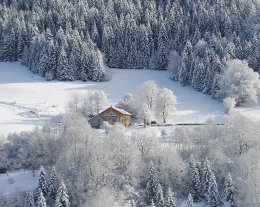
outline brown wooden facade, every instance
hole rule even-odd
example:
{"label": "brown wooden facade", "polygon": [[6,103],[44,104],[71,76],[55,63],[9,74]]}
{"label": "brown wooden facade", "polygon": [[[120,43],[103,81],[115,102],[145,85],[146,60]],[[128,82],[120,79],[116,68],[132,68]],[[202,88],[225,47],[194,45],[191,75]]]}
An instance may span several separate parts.
{"label": "brown wooden facade", "polygon": [[111,106],[103,111],[101,113],[89,120],[89,122],[93,128],[99,128],[103,121],[105,121],[112,125],[116,123],[121,123],[125,126],[127,127],[131,126],[131,114],[121,109],[116,108]]}

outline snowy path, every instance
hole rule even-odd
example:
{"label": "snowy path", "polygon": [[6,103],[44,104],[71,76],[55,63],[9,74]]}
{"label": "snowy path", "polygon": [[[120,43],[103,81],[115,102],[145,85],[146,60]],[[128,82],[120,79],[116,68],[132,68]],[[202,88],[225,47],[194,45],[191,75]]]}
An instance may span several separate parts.
{"label": "snowy path", "polygon": [[[112,69],[113,77],[111,81],[99,83],[93,82],[83,82],[79,81],[69,82],[62,82],[54,81],[48,82],[39,76],[32,73],[18,62],[12,63],[0,63],[0,134],[6,134],[10,132],[26,130],[30,130],[37,125],[43,125],[50,116],[55,115],[63,111],[71,97],[75,94],[83,94],[87,89],[94,90],[103,90],[108,94],[109,104],[116,104],[123,96],[129,92],[135,94],[139,94],[139,89],[143,82],[149,80],[153,80],[161,87],[166,87],[172,89],[177,97],[178,102],[177,107],[177,112],[171,121],[174,122],[203,122],[209,117],[213,115],[220,121],[223,115],[223,107],[221,103],[215,100],[212,100],[209,96],[199,93],[188,87],[182,87],[177,83],[170,80],[166,71],[126,70]],[[260,119],[260,105],[249,108],[241,109],[244,113],[249,113],[252,117]]]}

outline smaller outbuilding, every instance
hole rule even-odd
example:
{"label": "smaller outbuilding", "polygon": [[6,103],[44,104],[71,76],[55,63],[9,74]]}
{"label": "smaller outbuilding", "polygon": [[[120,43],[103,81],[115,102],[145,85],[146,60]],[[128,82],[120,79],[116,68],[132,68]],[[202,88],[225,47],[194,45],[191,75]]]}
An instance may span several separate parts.
{"label": "smaller outbuilding", "polygon": [[104,110],[89,120],[90,125],[94,128],[100,128],[100,125],[105,121],[112,125],[113,125],[116,123],[121,123],[125,126],[127,127],[131,126],[131,117],[132,115],[128,112],[122,109],[120,109],[112,106]]}

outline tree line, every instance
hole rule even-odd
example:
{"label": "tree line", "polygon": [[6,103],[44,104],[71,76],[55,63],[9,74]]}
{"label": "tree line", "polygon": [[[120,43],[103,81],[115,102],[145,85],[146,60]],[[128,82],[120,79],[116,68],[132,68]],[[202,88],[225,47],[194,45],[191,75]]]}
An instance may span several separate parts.
{"label": "tree line", "polygon": [[[34,72],[39,73],[47,79],[72,80],[78,79],[83,80],[89,79],[99,81],[107,80],[111,77],[104,65],[115,68],[135,68],[164,69],[168,68],[172,71],[171,78],[178,81],[183,85],[188,85],[197,90],[214,96],[219,86],[219,80],[218,75],[225,69],[226,61],[235,58],[247,61],[250,67],[259,72],[260,45],[259,20],[259,6],[252,0],[247,1],[237,0],[228,1],[220,0],[196,0],[192,1],[188,0],[102,0],[36,0],[32,1],[22,0],[1,0],[0,8],[1,12],[0,19],[0,61],[13,61],[20,59]],[[180,61],[176,61],[176,56],[172,56],[173,50],[178,54]]]}

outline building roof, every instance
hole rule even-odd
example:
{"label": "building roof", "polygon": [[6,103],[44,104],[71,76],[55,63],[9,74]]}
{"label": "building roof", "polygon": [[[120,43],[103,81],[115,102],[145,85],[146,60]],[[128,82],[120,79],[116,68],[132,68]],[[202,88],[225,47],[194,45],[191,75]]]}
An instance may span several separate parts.
{"label": "building roof", "polygon": [[125,115],[133,116],[132,115],[132,114],[128,112],[123,109],[118,108],[113,106],[111,106],[105,109],[95,116],[89,119],[89,121],[95,118],[100,115],[100,114],[104,112],[108,109],[111,108]]}
{"label": "building roof", "polygon": [[118,108],[113,106],[111,106],[107,108],[101,112],[100,113],[100,114],[107,110],[107,109],[111,108],[121,113],[126,115],[130,115],[131,117],[132,114],[128,112],[123,109]]}

